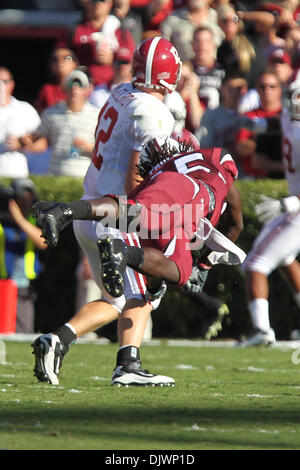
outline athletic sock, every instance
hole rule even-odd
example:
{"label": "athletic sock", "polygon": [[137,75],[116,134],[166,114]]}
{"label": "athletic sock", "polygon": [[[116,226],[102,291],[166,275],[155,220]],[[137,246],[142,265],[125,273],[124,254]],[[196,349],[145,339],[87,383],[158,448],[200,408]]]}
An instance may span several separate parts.
{"label": "athletic sock", "polygon": [[269,303],[267,299],[259,298],[253,300],[249,302],[248,306],[250,314],[254,328],[264,331],[270,330],[269,313]]}
{"label": "athletic sock", "polygon": [[127,345],[129,346],[124,346],[120,348],[117,355],[116,366],[122,366],[127,364],[131,362],[135,362],[139,361],[140,363],[140,355],[139,348],[136,347],[131,345]]}
{"label": "athletic sock", "polygon": [[92,215],[92,207],[89,201],[85,200],[78,200],[80,201],[75,201],[68,204],[71,210],[73,215],[72,218],[75,220],[90,220]]}
{"label": "athletic sock", "polygon": [[69,324],[66,324],[62,326],[53,331],[53,334],[57,335],[59,338],[62,344],[67,348],[68,348],[73,344],[74,344],[77,338],[77,336],[73,327]]}

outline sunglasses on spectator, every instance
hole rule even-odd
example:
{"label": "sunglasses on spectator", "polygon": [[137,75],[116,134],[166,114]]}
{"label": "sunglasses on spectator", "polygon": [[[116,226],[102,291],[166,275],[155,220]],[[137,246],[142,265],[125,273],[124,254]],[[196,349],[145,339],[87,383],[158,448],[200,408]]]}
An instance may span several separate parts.
{"label": "sunglasses on spectator", "polygon": [[71,62],[73,60],[71,56],[70,55],[66,55],[62,57],[52,57],[51,61],[54,62],[58,62],[62,61],[67,62]]}
{"label": "sunglasses on spectator", "polygon": [[272,64],[286,64],[287,62],[283,60],[279,59],[274,59],[270,62],[272,62]]}
{"label": "sunglasses on spectator", "polygon": [[259,88],[263,90],[267,89],[268,88],[274,89],[278,87],[278,85],[276,84],[259,84]]}
{"label": "sunglasses on spectator", "polygon": [[69,55],[65,55],[67,56],[55,56],[51,58],[51,61],[54,62],[64,61],[68,62],[69,61],[73,61],[73,58]]}
{"label": "sunglasses on spectator", "polygon": [[227,18],[223,18],[221,21],[224,23],[231,23],[229,22],[237,23],[239,20],[237,15],[233,15],[232,17]]}

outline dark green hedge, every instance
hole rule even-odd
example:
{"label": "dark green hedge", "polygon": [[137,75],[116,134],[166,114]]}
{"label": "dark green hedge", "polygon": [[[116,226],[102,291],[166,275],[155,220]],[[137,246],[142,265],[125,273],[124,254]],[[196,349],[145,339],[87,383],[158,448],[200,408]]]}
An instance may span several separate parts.
{"label": "dark green hedge", "polygon": [[[71,318],[75,311],[75,295],[76,291],[75,272],[79,258],[79,252],[72,228],[68,228],[61,235],[59,246],[55,248],[50,248],[41,254],[45,269],[36,284],[38,296],[36,304],[36,329],[43,332],[48,331]],[[225,324],[220,337],[236,338],[248,333],[251,327],[247,306],[243,275],[239,267],[219,266],[211,269],[205,289],[210,295],[219,297],[226,302],[230,310],[229,320]],[[200,307],[174,289],[170,288],[157,311],[153,312],[153,336],[174,338],[185,337],[194,338],[202,336],[206,326]],[[241,193],[243,203],[244,223],[244,230],[239,239],[238,244],[241,248],[248,252],[256,235],[261,229],[253,210],[254,204],[258,201],[259,195],[263,194],[277,198],[287,195],[287,186],[285,181],[277,180],[258,180],[256,181],[238,181],[237,185]],[[271,322],[276,332],[278,339],[287,339],[291,330],[300,326],[298,319],[300,315],[295,306],[287,283],[278,270],[270,276],[270,312]],[[82,181],[70,178],[51,176],[31,176],[35,183],[41,200],[52,200],[69,201],[79,199],[82,194]],[[115,325],[107,329],[109,335],[114,335]],[[6,185],[9,180],[2,180]]]}

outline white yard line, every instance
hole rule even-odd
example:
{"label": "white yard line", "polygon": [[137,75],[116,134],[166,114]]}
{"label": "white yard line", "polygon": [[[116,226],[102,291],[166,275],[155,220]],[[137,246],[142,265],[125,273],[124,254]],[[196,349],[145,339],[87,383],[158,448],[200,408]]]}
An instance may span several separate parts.
{"label": "white yard line", "polygon": [[[210,341],[204,340],[176,339],[152,339],[143,343],[144,346],[158,346],[163,345],[183,347],[200,347],[223,348],[237,348],[237,341],[232,339],[224,340],[214,340]],[[14,333],[12,334],[0,334],[0,340],[7,342],[11,341],[14,342],[32,342],[41,334],[28,334]],[[300,340],[296,341],[277,341],[274,345],[267,347],[271,349],[296,349],[300,348]],[[107,338],[91,339],[79,338],[76,342],[76,344],[96,344],[100,345],[111,344]]]}

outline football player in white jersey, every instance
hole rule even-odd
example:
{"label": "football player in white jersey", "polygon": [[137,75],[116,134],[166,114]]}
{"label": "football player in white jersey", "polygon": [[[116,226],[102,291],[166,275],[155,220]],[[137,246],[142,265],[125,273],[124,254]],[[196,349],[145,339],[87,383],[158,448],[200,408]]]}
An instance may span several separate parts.
{"label": "football player in white jersey", "polygon": [[[270,345],[276,341],[274,330],[270,327],[269,314],[269,304],[268,299],[269,293],[268,276],[279,267],[283,270],[293,289],[295,301],[300,310],[300,264],[296,258],[300,252],[300,116],[300,81],[291,85],[291,95],[288,101],[288,106],[284,106],[281,117],[282,141],[285,166],[285,175],[287,180],[290,195],[280,201],[272,198],[262,197],[263,201],[256,205],[256,212],[261,222],[266,223],[256,239],[243,265],[246,278],[246,284],[249,300],[248,306],[252,323],[256,331],[247,339],[240,344],[244,346],[259,345]],[[296,339],[296,331],[291,339]]]}
{"label": "football player in white jersey", "polygon": [[[95,152],[84,181],[84,199],[102,196],[108,194],[128,194],[141,181],[136,167],[141,149],[146,142],[155,137],[167,137],[171,135],[174,124],[174,118],[163,102],[165,95],[174,91],[180,78],[181,62],[176,49],[169,41],[159,36],[144,41],[137,47],[132,60],[132,82],[121,84],[114,89],[99,114],[98,124],[95,133]],[[126,272],[125,291],[123,296],[117,298],[109,296],[101,282],[101,270],[96,241],[103,232],[113,232],[115,237],[122,238],[122,233],[116,229],[105,229],[100,222],[85,220],[74,220],[74,230],[77,240],[89,259],[94,278],[103,293],[102,300],[85,305],[69,322],[52,333],[38,337],[33,344],[35,359],[34,372],[39,381],[57,384],[59,370],[64,355],[76,338],[118,318],[119,351],[111,385],[174,385],[174,379],[164,376],[151,374],[141,368],[139,349],[150,312],[158,306],[159,300],[148,301],[144,276],[128,268]],[[138,237],[133,233],[129,244],[139,245]]]}

